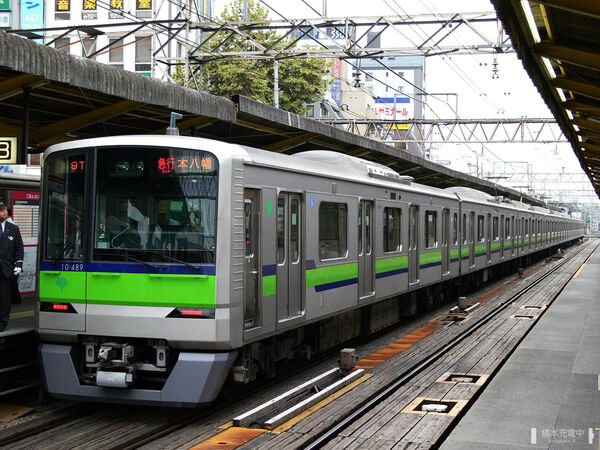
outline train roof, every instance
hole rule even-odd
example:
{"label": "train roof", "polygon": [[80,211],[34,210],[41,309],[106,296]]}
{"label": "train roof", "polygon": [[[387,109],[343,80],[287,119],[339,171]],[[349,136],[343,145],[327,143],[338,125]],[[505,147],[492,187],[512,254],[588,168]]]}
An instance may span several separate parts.
{"label": "train roof", "polygon": [[248,147],[243,147],[249,159],[248,163],[326,176],[342,179],[378,185],[388,188],[416,192],[426,192],[441,198],[455,199],[456,197],[442,189],[414,183],[412,177],[402,176],[389,167],[376,163],[344,154],[327,150],[315,150],[297,153],[291,156]]}
{"label": "train roof", "polygon": [[[66,150],[78,148],[122,145],[127,146],[176,146],[184,148],[208,151],[215,153],[217,157],[224,158],[235,155],[234,148],[239,151],[238,155],[247,163],[338,178],[351,181],[357,181],[389,188],[414,192],[427,193],[442,198],[467,200],[487,204],[491,202],[502,203],[503,208],[509,205],[521,210],[532,210],[531,206],[521,202],[502,199],[474,189],[460,186],[441,189],[413,182],[412,177],[402,176],[387,166],[341,153],[328,150],[314,150],[298,153],[291,156],[265,150],[203,138],[182,136],[160,135],[130,135],[126,136],[102,137],[67,142],[53,145],[45,152],[44,157],[55,151]],[[536,208],[535,211],[566,217],[570,216],[561,212],[551,211],[545,208]]]}
{"label": "train roof", "polygon": [[459,186],[454,186],[443,189],[444,191],[451,192],[457,195],[460,199],[464,200],[468,200],[480,202],[486,202],[494,200],[494,197],[486,193],[472,188]]}

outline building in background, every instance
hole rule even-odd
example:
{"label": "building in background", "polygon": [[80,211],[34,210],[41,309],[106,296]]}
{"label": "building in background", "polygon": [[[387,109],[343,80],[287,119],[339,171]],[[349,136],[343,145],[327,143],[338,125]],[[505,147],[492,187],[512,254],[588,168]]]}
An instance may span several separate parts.
{"label": "building in background", "polygon": [[182,21],[186,13],[182,8],[189,5],[192,10],[192,20],[208,20],[212,13],[212,0],[201,0],[197,2],[173,0],[0,0],[0,28],[31,30],[45,28],[45,32],[37,32],[27,37],[41,36],[39,42],[69,53],[85,57],[126,70],[167,80],[175,70],[175,65],[183,62],[188,51],[192,50],[199,41],[201,34],[193,30],[186,31]]}
{"label": "building in background", "polygon": [[396,57],[386,57],[379,59],[361,59],[355,63],[363,71],[365,88],[370,92],[375,99],[376,105],[375,109],[376,117],[380,119],[397,120],[420,119],[424,117],[423,103],[425,100],[422,95],[425,82],[425,58],[421,56],[400,56]]}

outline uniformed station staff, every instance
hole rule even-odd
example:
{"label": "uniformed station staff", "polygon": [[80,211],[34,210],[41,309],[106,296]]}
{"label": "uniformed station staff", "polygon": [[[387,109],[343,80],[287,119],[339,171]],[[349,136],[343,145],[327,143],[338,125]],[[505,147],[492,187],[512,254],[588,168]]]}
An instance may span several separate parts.
{"label": "uniformed station staff", "polygon": [[18,226],[6,220],[9,216],[6,204],[0,202],[0,332],[6,328],[9,319],[14,286],[14,278],[18,276],[22,271],[24,252],[24,248],[22,238]]}

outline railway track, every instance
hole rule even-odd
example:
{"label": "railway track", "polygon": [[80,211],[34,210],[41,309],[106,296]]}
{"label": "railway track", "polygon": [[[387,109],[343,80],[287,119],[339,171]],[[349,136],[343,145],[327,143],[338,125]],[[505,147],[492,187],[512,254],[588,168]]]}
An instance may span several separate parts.
{"label": "railway track", "polygon": [[[428,355],[418,362],[401,373],[364,402],[359,405],[347,414],[322,431],[315,435],[309,444],[303,447],[310,450],[323,448],[328,443],[337,437],[342,431],[367,414],[380,403],[394,394],[398,389],[434,363],[491,321],[513,303],[534,289],[571,261],[583,251],[588,251],[590,247],[586,246],[568,257],[508,299],[487,313],[471,326],[460,333],[448,342]],[[596,244],[590,251],[591,255],[600,244]]]}
{"label": "railway track", "polygon": [[[75,436],[68,428],[80,428],[80,434],[85,434],[87,425],[93,423],[102,423],[108,420],[115,423],[115,429],[127,427],[133,415],[138,418],[136,422],[140,422],[144,414],[150,411],[148,419],[158,423],[147,430],[138,429],[128,437],[121,435],[121,439],[116,443],[97,446],[108,449],[121,450],[138,448],[185,427],[190,424],[232,407],[235,403],[221,401],[209,408],[193,409],[154,408],[101,404],[85,402],[62,408],[50,416],[5,429],[0,432],[0,448],[30,448],[32,443],[30,439],[46,432],[51,440],[61,435]],[[337,350],[342,346],[338,346],[317,356],[308,363],[276,379],[276,383],[282,383],[320,364],[337,356]],[[273,387],[273,383],[265,382],[245,392],[236,399],[236,403],[240,402]],[[366,342],[374,336],[366,336],[356,339],[353,343],[358,344]],[[91,443],[87,440],[81,448],[89,448]],[[53,446],[40,443],[40,447],[53,448]],[[109,408],[113,417],[107,419]],[[66,448],[62,440],[62,444],[55,448]],[[385,330],[381,330],[375,336],[383,334]],[[120,419],[122,422],[121,426],[116,425]],[[75,444],[70,448],[78,448]]]}
{"label": "railway track", "polygon": [[[65,409],[43,420],[6,430],[0,436],[0,447],[23,448],[41,447],[48,448],[81,448],[100,447],[114,449],[131,449],[138,448],[158,440],[163,437],[231,408],[233,404],[223,404],[200,410],[176,410],[135,407],[120,407],[83,403]],[[480,320],[450,342],[403,373],[379,394],[360,406],[312,442],[308,448],[320,448],[332,439],[349,424],[364,415],[378,403],[391,394],[399,387],[489,321],[517,299],[541,283],[585,249],[581,249],[558,264]],[[330,352],[313,361],[309,366],[293,372],[277,380],[278,384],[332,357]],[[237,398],[237,403],[272,386],[269,384],[258,387]],[[92,427],[98,427],[96,439],[90,440],[85,438]],[[36,443],[31,440],[40,434],[44,436]]]}

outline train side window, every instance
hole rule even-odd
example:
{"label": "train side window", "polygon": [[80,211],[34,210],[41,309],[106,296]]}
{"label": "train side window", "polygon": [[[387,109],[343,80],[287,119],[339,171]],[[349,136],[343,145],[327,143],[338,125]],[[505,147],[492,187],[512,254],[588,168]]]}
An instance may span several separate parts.
{"label": "train side window", "polygon": [[253,199],[251,198],[246,199],[244,204],[245,208],[245,256],[252,257],[254,252],[253,249],[252,229],[253,229],[252,205]]}
{"label": "train side window", "polygon": [[455,213],[452,216],[452,224],[453,242],[453,246],[457,246],[458,244],[458,215],[459,214]]}
{"label": "train side window", "polygon": [[300,241],[299,230],[300,224],[298,223],[300,216],[300,206],[299,202],[297,198],[292,198],[290,202],[290,208],[291,212],[290,219],[291,222],[290,227],[290,237],[291,255],[292,263],[298,263],[300,256]]}
{"label": "train side window", "polygon": [[510,218],[506,218],[505,221],[505,239],[509,239],[511,235],[510,232]]}
{"label": "train side window", "polygon": [[401,251],[401,208],[392,208],[386,207],[384,210],[383,230],[384,242],[384,253]]}
{"label": "train side window", "polygon": [[463,214],[462,223],[462,229],[463,245],[465,245],[468,243],[467,234],[467,215],[465,214]]}
{"label": "train side window", "polygon": [[86,154],[64,156],[48,158],[47,165],[48,202],[46,228],[45,232],[46,246],[45,259],[78,260],[83,259],[83,249],[82,240],[84,231],[86,227],[85,220],[85,182]]}
{"label": "train side window", "polygon": [[493,217],[492,224],[492,230],[493,240],[495,241],[499,240],[499,221],[498,217]]}
{"label": "train side window", "polygon": [[363,232],[362,227],[362,202],[359,201],[358,212],[358,252],[359,256],[363,254],[363,247],[362,236]]}
{"label": "train side window", "polygon": [[367,255],[371,255],[371,214],[371,204],[367,203],[365,206],[365,251]]}
{"label": "train side window", "polygon": [[347,256],[347,205],[342,203],[322,202],[319,207],[319,254],[321,260],[339,258],[343,258]]}
{"label": "train side window", "polygon": [[425,218],[426,231],[425,238],[425,248],[433,248],[437,247],[438,243],[437,238],[437,212],[433,211],[427,211]]}
{"label": "train side window", "polygon": [[485,234],[484,225],[484,216],[482,215],[478,215],[477,218],[477,241],[480,243],[485,241],[485,237],[484,232]]}
{"label": "train side window", "polygon": [[279,196],[277,206],[277,264],[283,264],[285,261],[285,199]]}

